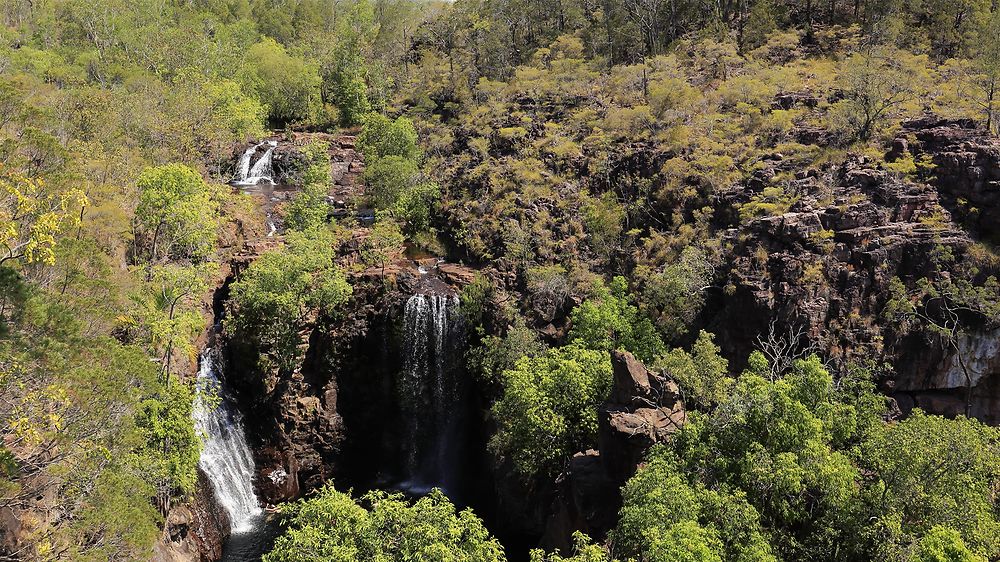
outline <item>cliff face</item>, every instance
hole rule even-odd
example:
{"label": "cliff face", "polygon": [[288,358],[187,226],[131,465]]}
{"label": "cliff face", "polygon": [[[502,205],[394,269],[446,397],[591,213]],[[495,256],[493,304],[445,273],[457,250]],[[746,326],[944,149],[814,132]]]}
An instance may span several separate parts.
{"label": "cliff face", "polygon": [[193,501],[188,504],[175,507],[168,514],[163,535],[154,548],[152,562],[208,562],[222,557],[224,543],[229,537],[230,522],[227,513],[215,500],[211,486],[200,470]]}
{"label": "cliff face", "polygon": [[[722,229],[723,261],[697,326],[713,332],[735,371],[760,344],[786,344],[794,351],[816,350],[840,367],[854,361],[886,362],[892,368],[880,382],[904,410],[917,406],[934,413],[959,414],[965,407],[965,377],[956,355],[931,336],[904,332],[884,314],[893,278],[911,284],[936,272],[935,256],[948,252],[960,260],[975,250],[977,238],[996,235],[1000,208],[997,200],[1000,154],[998,143],[964,124],[935,121],[907,124],[889,159],[909,158],[934,164],[922,175],[906,177],[860,156],[818,171],[801,172],[777,153],[751,182],[718,197],[714,222]],[[337,320],[310,317],[299,335],[302,360],[291,373],[255,372],[252,351],[236,340],[227,343],[227,357],[256,447],[259,495],[270,504],[294,498],[331,480],[360,488],[383,485],[399,458],[406,423],[393,400],[393,377],[402,367],[398,321],[406,296],[427,288],[414,263],[400,262],[383,271],[363,271],[352,278],[355,293],[345,315]],[[489,516],[532,540],[544,533],[547,546],[566,546],[572,531],[581,529],[599,537],[614,524],[619,488],[636,469],[648,447],[665,441],[684,420],[684,407],[675,385],[660,373],[652,373],[630,356],[615,354],[615,391],[601,410],[599,447],[576,454],[561,478],[530,494],[507,478],[509,471],[487,454],[473,462],[490,465],[481,487],[493,491]],[[1000,424],[1000,330],[973,332],[958,343],[974,383],[971,413],[989,422]],[[739,219],[739,207],[781,172],[793,177],[786,191],[798,196],[781,215]],[[569,297],[532,317],[545,336],[557,343],[564,337],[568,312],[578,302]],[[458,288],[472,281],[472,272],[452,264],[434,266],[433,282]],[[520,297],[517,278],[492,269],[483,272],[514,299]],[[356,263],[362,230],[340,249],[345,264]],[[385,291],[384,274],[397,280],[396,290]],[[346,164],[345,179],[358,172],[354,164]]]}
{"label": "cliff face", "polygon": [[915,160],[926,159],[934,166],[927,180],[939,191],[942,204],[950,211],[957,222],[966,226],[982,239],[995,239],[1000,233],[1000,140],[979,129],[976,123],[968,121],[949,121],[932,118],[926,118],[905,123],[888,156],[892,159],[911,155]]}
{"label": "cliff face", "polygon": [[[888,362],[893,372],[881,382],[884,389],[897,397],[904,412],[917,405],[931,412],[953,415],[964,412],[965,380],[956,356],[937,337],[904,332],[884,314],[892,278],[911,284],[936,272],[935,256],[949,253],[962,261],[975,249],[975,239],[955,223],[971,223],[972,236],[994,236],[1000,207],[997,202],[1000,143],[963,123],[913,122],[894,145],[895,159],[907,155],[933,163],[925,178],[906,180],[859,157],[841,166],[794,180],[796,192],[815,194],[803,197],[785,214],[752,220],[727,232],[728,248],[722,293],[709,304],[707,328],[719,334],[722,347],[737,364],[763,342],[785,339],[800,350],[814,349],[841,365],[853,360]],[[963,358],[970,362],[974,385],[972,413],[988,422],[1000,421],[996,409],[1000,351],[996,331],[977,331],[972,324],[972,333],[960,342]],[[979,277],[997,272],[984,270]]]}

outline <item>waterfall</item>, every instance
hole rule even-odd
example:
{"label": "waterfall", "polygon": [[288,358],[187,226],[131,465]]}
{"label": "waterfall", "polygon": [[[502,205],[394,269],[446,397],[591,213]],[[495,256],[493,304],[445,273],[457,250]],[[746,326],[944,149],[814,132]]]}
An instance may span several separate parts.
{"label": "waterfall", "polygon": [[257,149],[260,145],[259,144],[251,147],[246,150],[241,157],[238,166],[238,179],[244,182],[249,175],[251,160]]}
{"label": "waterfall", "polygon": [[397,385],[404,417],[406,458],[406,480],[400,487],[419,493],[435,486],[445,489],[454,484],[458,468],[462,461],[459,457],[462,416],[461,385],[453,359],[459,359],[454,349],[461,333],[461,323],[458,316],[459,300],[457,296],[415,295],[408,299],[404,311],[404,348],[403,367]]}
{"label": "waterfall", "polygon": [[[273,178],[272,160],[273,152],[277,145],[277,141],[265,141],[247,149],[241,157],[238,166],[238,176],[232,183],[236,185],[249,186],[253,186],[265,181],[270,184],[274,185]],[[262,156],[251,166],[251,160],[259,148],[265,145],[269,147]]]}
{"label": "waterfall", "polygon": [[273,184],[271,178],[273,174],[271,161],[274,147],[270,146],[261,157],[253,166],[249,172],[249,177],[246,181],[253,181],[257,183],[265,180]]}
{"label": "waterfall", "polygon": [[251,452],[246,440],[239,413],[233,407],[224,393],[210,353],[206,352],[202,355],[200,368],[197,379],[199,392],[194,414],[197,429],[204,439],[199,465],[211,482],[217,500],[229,514],[233,535],[252,530],[263,512],[253,488],[254,464]]}

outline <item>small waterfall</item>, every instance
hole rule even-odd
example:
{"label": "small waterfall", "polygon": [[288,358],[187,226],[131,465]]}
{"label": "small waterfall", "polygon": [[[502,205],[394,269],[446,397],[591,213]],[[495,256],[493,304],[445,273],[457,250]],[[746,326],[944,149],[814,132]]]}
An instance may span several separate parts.
{"label": "small waterfall", "polygon": [[194,414],[197,429],[205,440],[199,464],[211,482],[218,502],[225,508],[229,515],[233,534],[239,534],[253,530],[263,513],[253,488],[254,464],[251,452],[246,440],[239,413],[234,409],[223,391],[211,354],[207,352],[202,355],[200,369],[197,377],[199,394]]}
{"label": "small waterfall", "polygon": [[[247,186],[253,186],[263,182],[267,182],[274,186],[273,178],[272,160],[273,152],[277,145],[277,141],[265,141],[247,149],[241,157],[238,166],[238,176],[232,183],[236,185]],[[269,146],[264,154],[251,166],[251,162],[258,149],[265,145]]]}
{"label": "small waterfall", "polygon": [[251,147],[246,150],[241,157],[238,166],[238,179],[244,182],[249,175],[251,160],[257,149],[260,145],[259,144]]}
{"label": "small waterfall", "polygon": [[461,461],[459,457],[462,416],[462,384],[453,360],[458,358],[454,348],[461,333],[461,323],[458,316],[459,300],[457,296],[415,295],[408,299],[404,311],[404,348],[403,367],[397,385],[405,423],[404,445],[407,449],[406,468],[406,480],[400,487],[419,493],[435,486],[446,490],[454,484]]}

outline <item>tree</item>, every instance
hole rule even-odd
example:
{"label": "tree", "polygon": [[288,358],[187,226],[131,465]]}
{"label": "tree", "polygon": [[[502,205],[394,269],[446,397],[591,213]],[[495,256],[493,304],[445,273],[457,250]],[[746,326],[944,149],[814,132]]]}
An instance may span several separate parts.
{"label": "tree", "polygon": [[638,294],[637,303],[643,313],[654,319],[657,326],[668,340],[673,340],[685,334],[700,312],[704,304],[706,290],[710,288],[715,273],[715,269],[705,252],[697,247],[687,247],[681,252],[679,260],[672,260],[664,264],[657,270],[645,265],[640,265],[636,271],[636,276],[641,280]]}
{"label": "tree", "polygon": [[323,229],[304,232],[291,232],[286,237],[286,246],[266,253],[258,258],[232,285],[224,328],[240,340],[249,343],[263,360],[268,356],[281,369],[293,369],[298,357],[299,330],[312,310],[330,316],[337,313],[339,307],[349,299],[352,290],[343,273],[333,262],[333,236]]}
{"label": "tree", "polygon": [[361,503],[370,506],[367,510],[348,495],[337,491],[331,486],[326,486],[313,497],[283,506],[281,510],[286,530],[275,542],[273,549],[263,557],[265,562],[304,562],[318,560],[349,562],[360,560],[399,562],[422,560],[445,560],[457,562],[507,562],[502,547],[488,532],[479,519],[468,509],[458,512],[440,490],[434,489],[431,493],[412,502],[408,501],[400,494],[390,494],[380,491],[370,492],[361,498]]}
{"label": "tree", "polygon": [[972,77],[972,82],[979,94],[978,102],[984,112],[986,129],[995,133],[1000,129],[1000,121],[997,97],[1000,89],[1000,10],[995,10],[981,34],[976,56],[974,60],[974,73]]}
{"label": "tree", "polygon": [[698,407],[707,410],[724,399],[732,381],[728,376],[728,361],[719,354],[721,350],[714,342],[714,335],[701,330],[689,353],[679,348],[673,349],[656,362],[656,367],[661,368],[674,380],[678,383],[684,394],[686,407]]}
{"label": "tree", "polygon": [[362,261],[367,265],[381,268],[381,276],[385,277],[385,269],[400,253],[405,239],[400,231],[397,223],[388,217],[379,217],[362,244],[361,253]]}
{"label": "tree", "polygon": [[135,423],[142,449],[136,453],[147,481],[153,483],[156,488],[156,499],[161,512],[166,515],[171,497],[178,492],[183,495],[193,492],[197,478],[197,469],[201,448],[201,443],[192,423],[193,404],[194,396],[189,385],[180,383],[166,386],[162,391],[145,399],[138,405],[135,417]]}
{"label": "tree", "polygon": [[251,46],[248,51],[248,58],[251,62],[253,70],[252,82],[258,97],[267,105],[270,117],[278,123],[301,122],[309,122],[316,118],[320,105],[322,80],[315,65],[300,58],[289,55],[283,46],[270,38],[265,39]]}
{"label": "tree", "polygon": [[609,287],[602,283],[595,287],[593,295],[571,312],[572,326],[568,335],[569,341],[578,343],[591,349],[610,351],[621,349],[631,352],[645,362],[651,362],[666,350],[650,319],[641,316],[627,291],[627,281],[622,277],[616,277]]}
{"label": "tree", "polygon": [[302,179],[303,187],[293,198],[286,208],[284,218],[286,227],[293,230],[305,231],[323,227],[327,222],[329,214],[329,204],[327,200],[331,180],[330,171],[329,146],[326,142],[313,141],[301,150],[305,158],[305,166],[302,172]]}
{"label": "tree", "polygon": [[837,127],[846,131],[854,139],[866,141],[904,104],[914,98],[916,77],[912,68],[904,66],[902,57],[893,57],[891,52],[877,50],[852,56],[846,60],[840,78],[844,89],[845,99],[838,102],[831,110]]}
{"label": "tree", "polygon": [[405,193],[417,184],[419,171],[415,162],[400,156],[392,155],[376,159],[366,167],[364,175],[367,196],[376,210],[391,211],[395,209]]}
{"label": "tree", "polygon": [[209,280],[217,268],[216,264],[207,263],[196,266],[169,264],[151,267],[148,274],[149,280],[145,287],[147,294],[138,296],[136,300],[140,307],[134,320],[148,330],[148,340],[151,354],[161,354],[161,379],[169,385],[172,362],[175,352],[190,356],[194,354],[193,340],[203,330],[204,320],[198,306],[209,287]]}
{"label": "tree", "polygon": [[503,397],[491,408],[499,428],[490,443],[492,449],[512,462],[517,471],[528,480],[536,476],[553,476],[574,452],[595,446],[597,437],[597,408],[607,397],[611,387],[612,375],[609,353],[573,345],[552,349],[537,357],[522,357],[514,367],[502,374]]}
{"label": "tree", "polygon": [[939,526],[935,526],[924,536],[920,539],[914,559],[917,562],[985,562],[985,558],[970,551],[963,540],[961,534],[954,530]]}
{"label": "tree", "polygon": [[139,202],[136,208],[134,223],[134,257],[137,263],[155,264],[164,259],[190,259],[197,262],[206,260],[215,250],[218,221],[218,204],[213,197],[209,187],[198,172],[182,164],[169,164],[145,169],[138,179]]}
{"label": "tree", "polygon": [[608,552],[600,546],[593,544],[591,538],[576,530],[573,535],[574,546],[573,553],[569,558],[565,558],[556,553],[546,553],[539,549],[533,549],[530,554],[530,562],[613,562],[609,556]]}
{"label": "tree", "polygon": [[89,202],[81,190],[75,189],[53,193],[47,193],[43,181],[31,178],[10,169],[0,166],[0,243],[3,247],[3,252],[0,256],[0,264],[13,260],[22,260],[26,263],[54,264],[55,256],[56,236],[61,232],[78,224],[80,209]]}
{"label": "tree", "polygon": [[612,547],[615,555],[626,556],[642,555],[643,562],[665,562],[672,560],[709,561],[713,560],[766,561],[777,562],[757,510],[749,504],[746,495],[737,490],[725,488],[717,491],[707,488],[702,483],[689,481],[684,468],[667,449],[659,449],[652,453],[648,461],[625,486],[619,524],[612,534]]}
{"label": "tree", "polygon": [[368,159],[376,159],[390,156],[394,156],[415,162],[419,156],[419,150],[417,146],[417,134],[412,122],[408,118],[400,117],[392,120],[380,114],[373,113],[365,116],[363,128],[357,142],[360,149]]}
{"label": "tree", "polygon": [[[873,532],[867,537],[875,543],[866,547],[875,554],[882,549],[904,551],[916,543],[921,554],[917,559],[941,560],[994,559],[1000,552],[1000,520],[997,516],[993,492],[1000,481],[1000,432],[975,420],[962,417],[952,420],[925,414],[917,408],[907,419],[887,426],[863,443],[856,457],[865,474],[871,475],[865,487],[865,502],[872,517],[872,530],[885,529],[883,534]],[[977,558],[933,558],[945,552],[963,551],[959,544],[967,547]]]}

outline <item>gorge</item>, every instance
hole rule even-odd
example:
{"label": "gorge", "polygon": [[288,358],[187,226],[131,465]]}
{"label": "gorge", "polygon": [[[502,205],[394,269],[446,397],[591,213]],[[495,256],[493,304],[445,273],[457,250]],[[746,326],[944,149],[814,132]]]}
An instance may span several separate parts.
{"label": "gorge", "polygon": [[997,1],[625,0],[9,0],[0,4],[0,562],[983,562],[1000,560],[1000,7]]}

